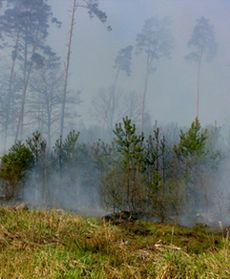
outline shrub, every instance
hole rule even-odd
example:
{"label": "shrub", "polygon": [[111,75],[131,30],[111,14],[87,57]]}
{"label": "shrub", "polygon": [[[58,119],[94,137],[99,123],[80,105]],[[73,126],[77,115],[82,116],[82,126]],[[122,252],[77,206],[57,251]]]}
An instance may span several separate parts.
{"label": "shrub", "polygon": [[20,184],[23,183],[26,173],[33,165],[34,161],[33,155],[30,149],[20,142],[13,145],[7,154],[4,155],[1,160],[0,173],[0,178],[4,187],[4,192],[6,200],[7,199],[9,199],[15,196],[19,189]]}

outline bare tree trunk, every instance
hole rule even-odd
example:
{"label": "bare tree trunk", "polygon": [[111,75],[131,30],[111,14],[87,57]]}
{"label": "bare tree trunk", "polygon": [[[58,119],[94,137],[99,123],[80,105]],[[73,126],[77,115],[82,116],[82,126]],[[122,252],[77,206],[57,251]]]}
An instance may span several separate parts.
{"label": "bare tree trunk", "polygon": [[150,72],[150,68],[151,64],[149,55],[147,55],[146,69],[145,76],[144,88],[142,98],[141,116],[141,130],[143,133],[144,127],[144,122],[145,106],[145,102],[148,89],[149,76]]}
{"label": "bare tree trunk", "polygon": [[201,50],[201,55],[199,60],[198,62],[197,77],[197,93],[196,108],[196,118],[199,119],[200,113],[200,85],[201,73],[202,57],[202,52]]}
{"label": "bare tree trunk", "polygon": [[49,151],[51,147],[51,139],[52,123],[52,119],[53,107],[52,103],[54,90],[54,82],[52,82],[51,86],[52,87],[47,90],[49,91],[44,92],[44,96],[46,97],[46,105],[47,123],[47,150],[49,153]]}
{"label": "bare tree trunk", "polygon": [[15,51],[12,61],[10,73],[8,90],[7,95],[6,112],[5,128],[4,135],[4,150],[5,152],[7,141],[8,135],[9,121],[11,110],[12,92],[12,84],[14,80],[14,76],[15,70],[16,61],[18,53],[19,36],[19,32],[18,31],[15,45]]}
{"label": "bare tree trunk", "polygon": [[51,125],[52,119],[51,121],[52,109],[50,104],[47,100],[47,137],[48,145],[47,147],[49,152],[51,145],[51,127],[52,123]]}
{"label": "bare tree trunk", "polygon": [[60,137],[62,140],[64,129],[65,112],[66,102],[67,91],[68,85],[69,71],[71,54],[72,42],[74,29],[75,17],[76,12],[77,8],[77,0],[73,0],[73,4],[72,11],[70,29],[69,34],[69,38],[67,47],[68,47],[66,60],[65,71],[64,85],[63,96],[61,112],[61,116],[60,133]]}
{"label": "bare tree trunk", "polygon": [[117,82],[120,74],[120,70],[118,69],[116,73],[112,87],[110,103],[110,108],[112,110],[108,113],[110,113],[109,124],[109,129],[112,130],[113,130],[114,118],[114,116],[116,108],[116,103],[115,105],[116,100],[116,96]]}
{"label": "bare tree trunk", "polygon": [[[28,70],[27,68],[28,60],[28,47],[26,42],[25,43],[24,65],[24,69],[23,88],[21,106],[17,127],[16,135],[15,140],[16,142],[19,138],[21,140],[23,136],[24,119],[25,109],[25,104],[28,87],[32,70],[32,66],[33,64],[31,60],[30,63]],[[36,47],[34,44],[32,51],[31,58],[34,54],[36,49]]]}
{"label": "bare tree trunk", "polygon": [[154,132],[155,133],[156,147],[156,170],[157,174],[159,174],[160,168],[160,151],[159,153],[160,149],[160,128],[159,130],[158,126]]}
{"label": "bare tree trunk", "polygon": [[130,202],[130,166],[128,162],[127,178],[127,189],[126,198],[126,202],[128,207],[128,211],[132,210],[131,209]]}

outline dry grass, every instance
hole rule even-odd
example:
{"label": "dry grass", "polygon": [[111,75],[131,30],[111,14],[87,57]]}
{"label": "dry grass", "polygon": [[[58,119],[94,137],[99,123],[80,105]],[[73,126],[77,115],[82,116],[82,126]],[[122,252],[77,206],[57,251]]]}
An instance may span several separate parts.
{"label": "dry grass", "polygon": [[126,224],[115,226],[96,219],[86,219],[70,214],[61,214],[55,211],[47,212],[32,212],[24,210],[13,210],[1,208],[0,213],[0,278],[7,278],[11,279],[18,278],[42,278],[47,279],[52,278],[106,278],[110,279],[117,278],[156,278],[160,279],[173,278],[230,278],[230,247],[229,240],[219,235],[209,232],[204,228],[197,228],[190,229],[139,222],[132,224]]}

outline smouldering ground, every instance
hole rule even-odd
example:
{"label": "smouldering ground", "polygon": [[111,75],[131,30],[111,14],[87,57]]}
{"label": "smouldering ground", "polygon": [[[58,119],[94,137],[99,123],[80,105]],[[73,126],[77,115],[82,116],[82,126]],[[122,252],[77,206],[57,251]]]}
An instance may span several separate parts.
{"label": "smouldering ground", "polygon": [[203,227],[195,227],[191,229],[172,226],[154,224],[142,222],[137,222],[133,224],[121,224],[116,226],[99,220],[82,218],[78,216],[69,214],[62,214],[54,211],[50,212],[32,212],[24,210],[16,210],[0,208],[0,278],[29,278],[42,278],[46,279],[53,278],[132,278],[210,278],[230,278],[230,241],[222,234],[216,234]]}

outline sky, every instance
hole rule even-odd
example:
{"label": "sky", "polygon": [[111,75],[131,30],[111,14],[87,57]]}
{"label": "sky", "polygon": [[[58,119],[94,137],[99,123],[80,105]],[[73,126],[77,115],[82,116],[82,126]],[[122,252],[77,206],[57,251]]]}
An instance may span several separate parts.
{"label": "sky", "polygon": [[[211,63],[205,63],[202,68],[201,77],[200,119],[203,124],[212,124],[216,121],[220,126],[230,121],[230,36],[229,32],[230,20],[230,0],[99,0],[101,9],[105,11],[108,17],[108,22],[112,27],[112,31],[108,32],[104,25],[99,22],[96,18],[90,19],[86,11],[80,8],[77,12],[71,62],[70,88],[75,91],[82,90],[81,98],[82,102],[76,109],[81,115],[81,121],[87,124],[93,124],[97,121],[92,113],[92,101],[97,95],[98,90],[102,87],[107,87],[111,85],[115,74],[113,66],[118,50],[130,44],[135,45],[136,36],[141,30],[145,20],[153,16],[164,17],[170,17],[172,22],[171,28],[174,38],[174,47],[171,59],[167,60],[163,59],[157,64],[157,70],[151,77],[147,98],[147,110],[151,117],[152,121],[157,120],[161,123],[177,122],[181,125],[189,125],[195,116],[196,90],[196,64],[188,63],[184,58],[188,51],[187,44],[197,19],[203,16],[207,17],[214,26],[218,50],[217,55]],[[63,23],[61,29],[57,31],[50,29],[50,40],[58,54],[64,57],[67,50],[66,45],[70,20],[71,0],[50,0],[54,13]],[[125,94],[134,90],[141,96],[144,84],[144,56],[133,56],[133,71],[130,78],[123,76],[119,79],[119,86],[123,88]]]}

